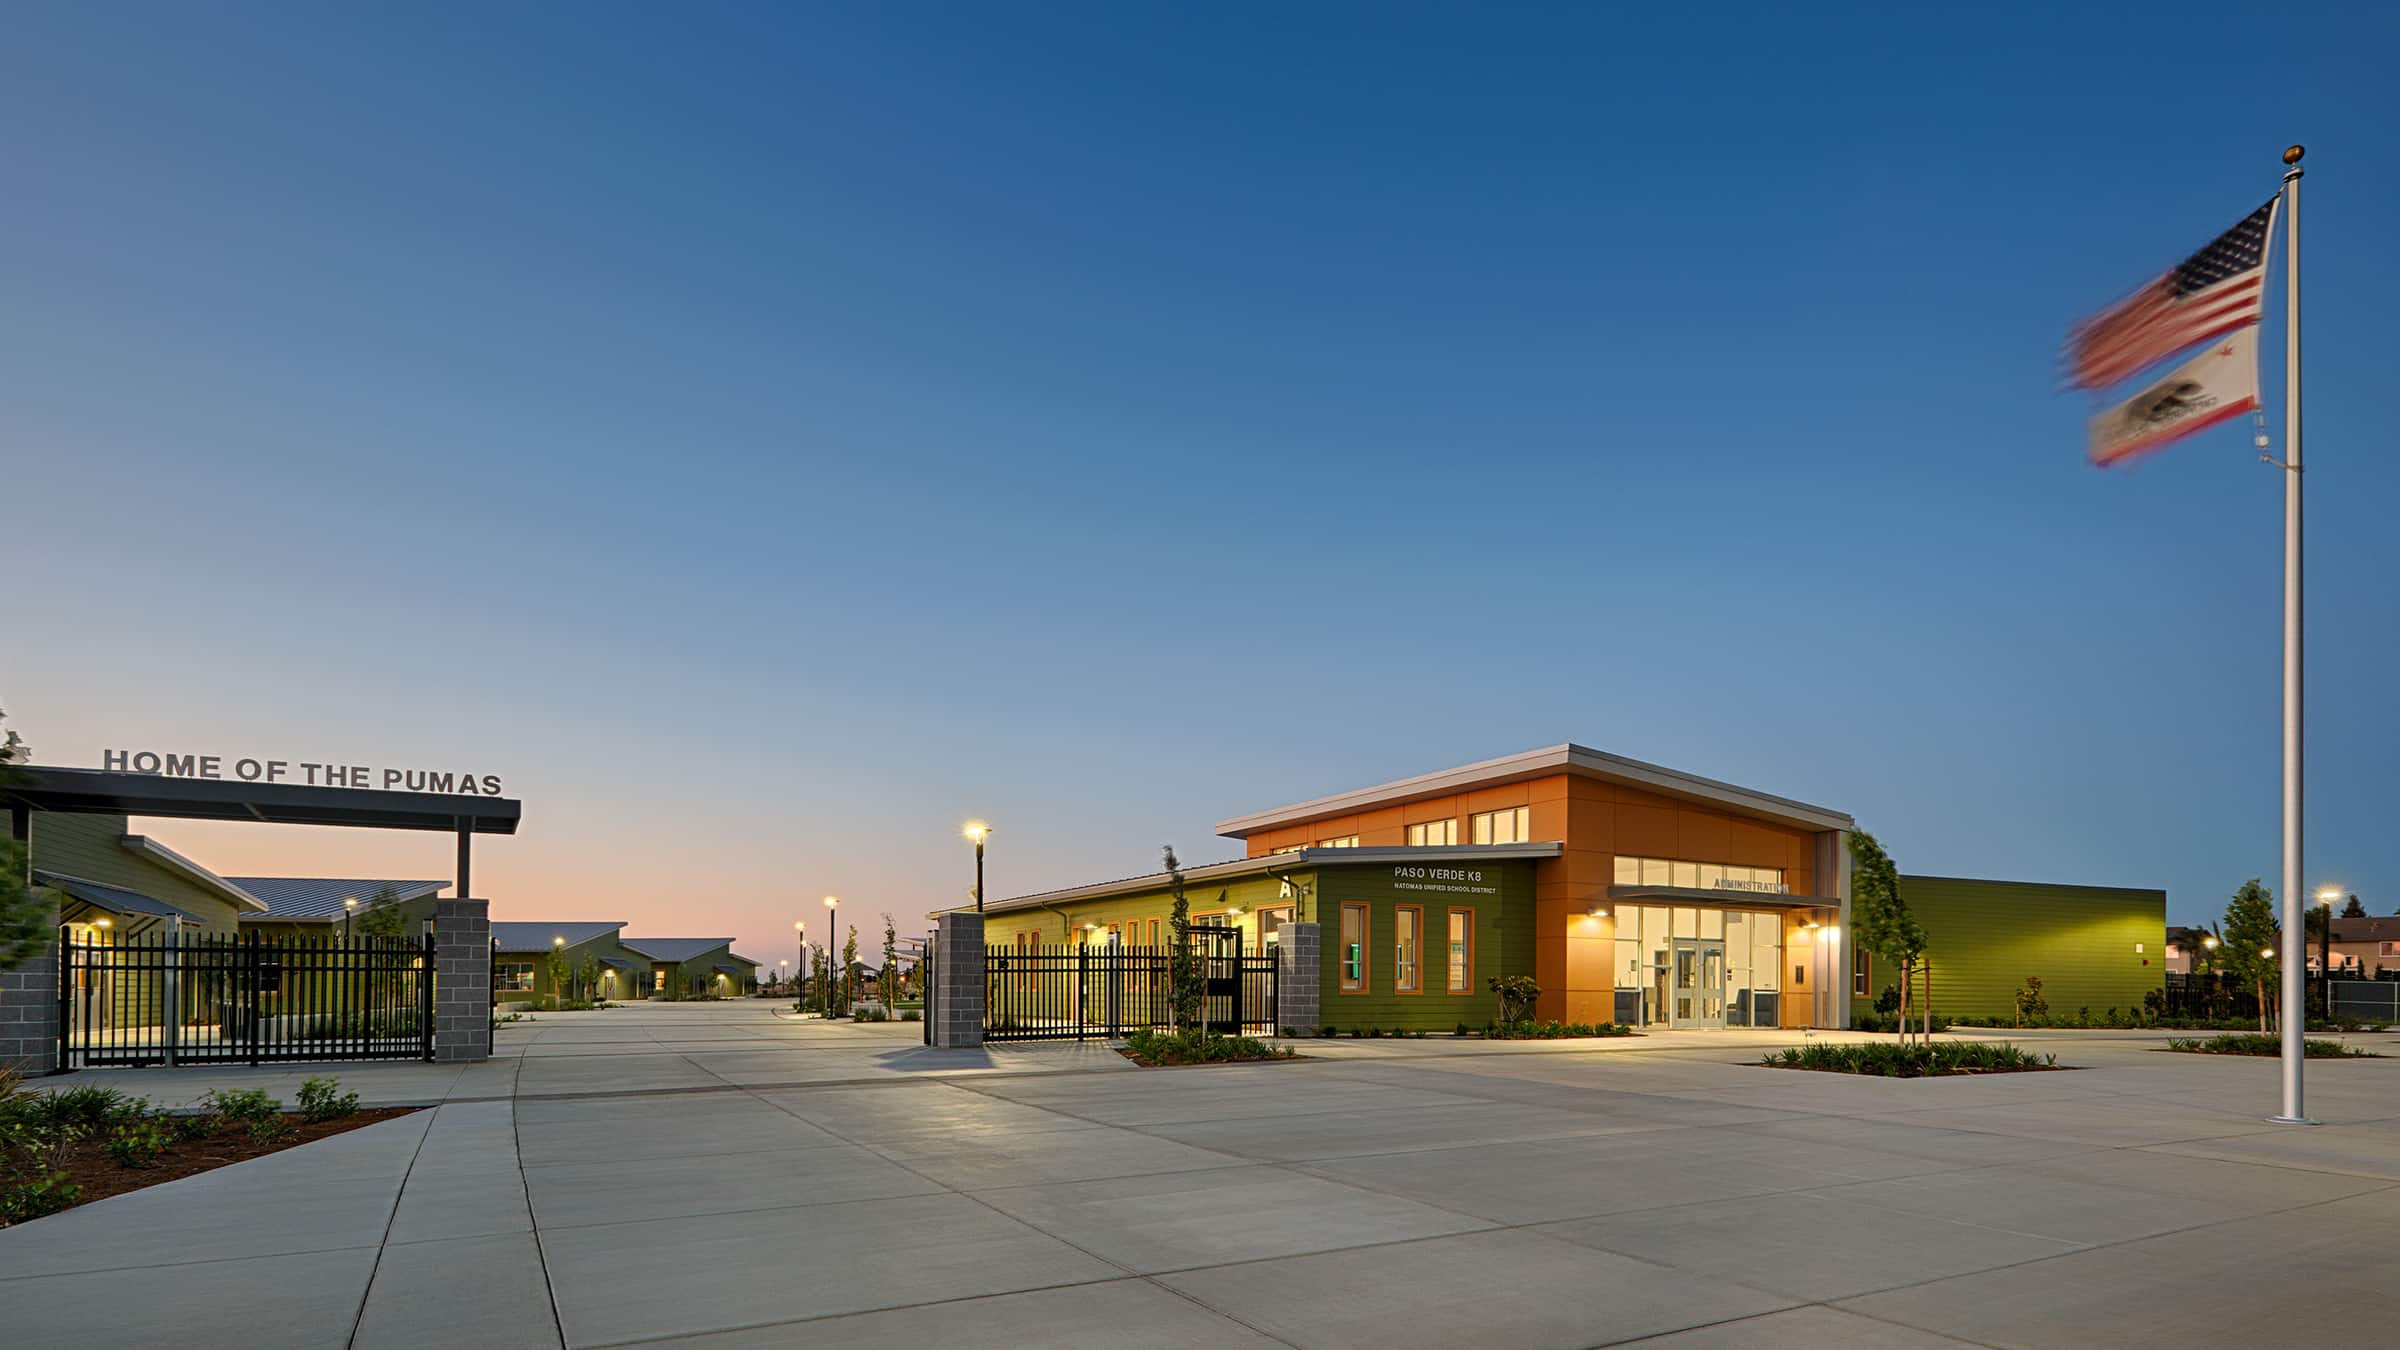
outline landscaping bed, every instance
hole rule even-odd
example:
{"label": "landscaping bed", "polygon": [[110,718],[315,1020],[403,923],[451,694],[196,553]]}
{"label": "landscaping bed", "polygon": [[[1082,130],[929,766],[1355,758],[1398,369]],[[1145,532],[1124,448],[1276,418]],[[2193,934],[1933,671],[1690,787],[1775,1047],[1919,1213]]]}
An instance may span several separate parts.
{"label": "landscaping bed", "polygon": [[[2167,1052],[2243,1056],[2279,1057],[2283,1051],[2279,1037],[2254,1033],[2241,1033],[2216,1036],[2205,1040],[2194,1038],[2170,1038],[2163,1050]],[[2385,1057],[2369,1051],[2349,1047],[2334,1041],[2309,1039],[2303,1041],[2305,1059],[2320,1059]]]}
{"label": "landscaping bed", "polygon": [[105,1086],[87,1085],[48,1091],[30,1091],[0,1075],[0,1227],[272,1153],[400,1116],[420,1107],[359,1109],[355,1093],[338,1093],[338,1079],[310,1079],[303,1087],[301,1109],[288,1109],[261,1090],[211,1092],[199,1112],[178,1114],[152,1108],[146,1101]]}
{"label": "landscaping bed", "polygon": [[1815,1044],[1768,1053],[1760,1063],[1768,1067],[1871,1076],[1910,1078],[2060,1070],[2055,1055],[2037,1054],[2006,1043],[1940,1042],[1929,1045],[1902,1046],[1878,1043]]}
{"label": "landscaping bed", "polygon": [[1295,1061],[1299,1056],[1289,1048],[1270,1045],[1250,1037],[1211,1035],[1200,1033],[1144,1030],[1133,1031],[1119,1053],[1143,1067],[1180,1067],[1207,1064]]}

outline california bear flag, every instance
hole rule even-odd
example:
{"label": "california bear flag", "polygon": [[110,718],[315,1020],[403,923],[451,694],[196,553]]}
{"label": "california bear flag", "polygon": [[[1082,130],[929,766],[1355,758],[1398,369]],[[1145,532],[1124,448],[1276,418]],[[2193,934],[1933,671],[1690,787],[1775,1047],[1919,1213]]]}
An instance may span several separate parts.
{"label": "california bear flag", "polygon": [[2255,343],[2257,328],[2254,324],[2223,336],[2194,358],[2149,384],[2126,402],[2093,418],[2090,424],[2090,459],[2096,465],[2109,466],[2255,409],[2259,406]]}

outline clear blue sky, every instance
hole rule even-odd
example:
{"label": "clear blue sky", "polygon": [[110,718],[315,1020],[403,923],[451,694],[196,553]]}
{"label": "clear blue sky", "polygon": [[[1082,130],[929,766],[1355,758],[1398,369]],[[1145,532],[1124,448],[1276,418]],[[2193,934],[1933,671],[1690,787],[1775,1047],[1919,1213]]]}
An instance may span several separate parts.
{"label": "clear blue sky", "polygon": [[[2114,475],[2081,463],[2083,403],[2054,389],[2062,329],[2204,242],[2274,191],[2283,144],[2306,140],[2312,647],[2311,877],[2400,908],[2391,381],[2400,118],[2387,67],[2400,24],[2363,6],[2202,11],[2182,4],[2104,16],[1915,8],[1837,18],[1456,6],[496,6],[429,14],[319,7],[21,6],[0,55],[0,454],[7,634],[0,699],[46,761],[85,764],[124,744],[494,771],[529,802],[526,834],[487,846],[477,880],[506,916],[633,918],[640,927],[733,931],[770,961],[823,893],[911,917],[964,895],[963,817],[992,818],[995,895],[1149,870],[1161,841],[1210,859],[1221,816],[1567,738],[1855,812],[1912,871],[2167,886],[2176,919],[2210,916],[2244,877],[2276,875],[2280,480],[2230,427]],[[156,831],[226,870],[448,872],[442,841],[186,825]]]}

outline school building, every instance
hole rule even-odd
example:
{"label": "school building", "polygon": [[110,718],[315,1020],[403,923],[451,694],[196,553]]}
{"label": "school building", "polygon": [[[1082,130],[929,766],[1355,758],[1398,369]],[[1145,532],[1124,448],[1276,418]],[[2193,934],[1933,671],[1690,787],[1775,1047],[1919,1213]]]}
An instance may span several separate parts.
{"label": "school building", "polygon": [[[1847,1026],[1891,980],[1851,940],[1848,813],[1569,743],[1228,818],[1217,832],[1244,845],[1246,857],[1183,869],[1193,920],[1236,932],[1244,951],[1267,952],[1289,922],[1319,925],[1323,1026],[1444,1030],[1493,1020],[1492,977],[1531,974],[1539,986],[1536,1019],[1678,1028]],[[1932,935],[1938,1011],[2003,1016],[2023,975],[2042,975],[2054,1005],[2136,1006],[2163,978],[2164,891],[1905,876],[1902,891]],[[989,952],[1087,944],[1155,946],[1166,941],[1171,879],[1154,874],[991,901],[983,922]]]}

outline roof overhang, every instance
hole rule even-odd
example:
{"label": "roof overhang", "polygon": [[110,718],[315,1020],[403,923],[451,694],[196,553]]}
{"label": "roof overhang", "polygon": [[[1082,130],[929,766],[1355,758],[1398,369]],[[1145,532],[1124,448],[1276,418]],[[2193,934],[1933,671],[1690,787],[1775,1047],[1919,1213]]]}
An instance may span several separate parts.
{"label": "roof overhang", "polygon": [[[1393,865],[1557,858],[1564,848],[1558,841],[1523,844],[1322,848],[1313,847],[1183,869],[1187,884],[1313,869],[1330,865]],[[1157,889],[1169,884],[1170,874],[1159,873],[993,901],[983,912],[1002,913]],[[971,904],[940,912],[975,912]]]}
{"label": "roof overhang", "polygon": [[1734,888],[1707,888],[1654,885],[1611,885],[1606,890],[1611,903],[1640,902],[1717,908],[1729,906],[1787,909],[1840,909],[1842,902],[1836,898]]}
{"label": "roof overhang", "polygon": [[515,834],[522,814],[521,800],[500,797],[185,778],[107,770],[23,766],[13,784],[0,787],[0,804],[22,805],[35,811],[243,821],[490,834]]}
{"label": "roof overhang", "polygon": [[1854,829],[1854,819],[1845,813],[1566,743],[1219,821],[1217,832],[1225,837],[1246,838],[1261,831],[1356,812],[1410,799],[1565,774],[1627,784],[1655,793],[1778,824],[1819,831]]}
{"label": "roof overhang", "polygon": [[123,846],[185,876],[203,887],[219,894],[238,908],[263,913],[270,908],[264,900],[156,840],[141,835],[126,835],[120,840]]}

